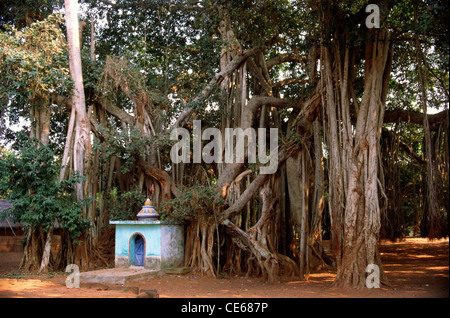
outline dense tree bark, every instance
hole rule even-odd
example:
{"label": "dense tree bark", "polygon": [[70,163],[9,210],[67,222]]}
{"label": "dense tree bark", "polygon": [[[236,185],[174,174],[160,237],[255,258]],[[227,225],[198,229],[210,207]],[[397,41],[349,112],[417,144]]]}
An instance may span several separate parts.
{"label": "dense tree bark", "polygon": [[21,262],[19,266],[22,269],[28,271],[34,271],[39,269],[39,265],[42,261],[42,251],[43,241],[42,239],[44,234],[40,228],[33,227],[29,227],[26,236],[26,243],[24,247],[24,250]]}
{"label": "dense tree bark", "polygon": [[[379,267],[380,279],[382,283],[387,283],[381,263],[377,247],[380,227],[379,179],[378,181],[380,141],[384,115],[388,84],[391,70],[392,48],[391,34],[384,28],[366,29],[362,57],[358,47],[349,45],[349,32],[344,30],[339,24],[345,18],[338,13],[336,18],[331,18],[333,2],[321,3],[322,45],[320,51],[322,70],[321,82],[327,129],[326,135],[329,152],[328,168],[329,172],[329,205],[331,224],[331,249],[337,265],[337,274],[334,282],[334,286],[353,287],[360,288],[365,286],[367,265]],[[358,58],[364,59],[364,85],[360,103],[353,87],[355,75],[359,66]],[[332,41],[331,45],[326,45],[327,40]],[[389,10],[383,2],[384,9]]]}
{"label": "dense tree bark", "polygon": [[[427,112],[429,76],[431,72],[421,48],[422,37],[413,36],[423,113],[402,109],[385,110],[393,53],[390,24],[370,31],[362,25],[364,3],[345,4],[341,1],[299,2],[270,1],[263,4],[284,9],[273,13],[285,22],[263,30],[264,22],[256,17],[249,22],[252,27],[262,27],[258,32],[247,34],[247,21],[241,21],[230,3],[213,1],[205,5],[181,2],[115,3],[105,0],[97,4],[100,10],[111,10],[106,20],[125,22],[117,10],[143,10],[152,17],[145,22],[145,32],[136,31],[145,43],[126,37],[113,45],[117,52],[103,43],[98,55],[101,62],[95,63],[94,19],[91,20],[89,75],[100,79],[98,84],[84,88],[80,51],[84,23],[77,21],[77,0],[65,0],[70,71],[74,84],[73,95],[64,97],[53,91],[44,102],[33,96],[31,136],[38,138],[46,146],[50,139],[50,112],[54,103],[65,106],[70,113],[60,175],[60,182],[77,172],[88,180],[75,186],[77,199],[93,197],[95,202],[83,210],[83,216],[91,220],[93,227],[77,239],[82,245],[74,245],[67,231],[62,230],[63,243],[55,261],[50,256],[52,232],[34,228],[28,231],[23,262],[24,268],[46,271],[49,264],[85,263],[93,247],[114,206],[108,198],[139,194],[151,195],[155,206],[172,199],[184,199],[184,189],[196,183],[215,186],[214,202],[206,209],[194,207],[186,229],[186,266],[198,267],[204,275],[217,276],[224,272],[261,275],[274,282],[283,272],[307,280],[313,257],[337,267],[336,286],[364,287],[367,265],[375,264],[381,267],[377,245],[381,222],[394,224],[391,214],[379,211],[392,206],[396,216],[401,216],[402,197],[394,195],[401,189],[399,168],[394,165],[395,155],[382,162],[380,148],[400,150],[419,165],[422,171],[411,178],[425,177],[418,197],[425,202],[422,234],[439,238],[446,189],[443,185],[448,177],[448,109],[431,116]],[[166,133],[177,127],[191,128],[191,119],[207,119],[223,132],[228,128],[250,129],[275,127],[279,129],[278,170],[270,175],[258,173],[259,162],[217,163],[167,163]],[[423,154],[389,129],[398,121],[424,126]],[[147,31],[148,22],[169,17],[181,17],[178,32],[168,28]],[[319,14],[316,22],[298,26],[300,38],[293,40],[291,24],[310,10]],[[322,245],[322,218],[330,220],[332,262],[328,260]],[[129,60],[108,54],[119,54],[124,43],[136,43],[140,51]],[[130,155],[127,148],[135,131],[139,131],[146,146]],[[180,42],[167,44],[184,32],[184,23],[189,24],[185,51],[180,55],[169,51],[179,49]],[[218,70],[200,64],[192,52],[219,61]],[[202,83],[209,72],[215,72],[202,88],[184,81],[191,76]],[[91,130],[101,146],[90,156]],[[393,2],[379,1],[384,16]],[[120,34],[113,32],[98,38],[100,42]],[[171,92],[170,80],[184,84]],[[418,4],[416,0],[414,21],[418,31]],[[261,13],[256,5],[245,14]],[[149,37],[155,46],[148,50],[147,43]],[[159,42],[159,32],[164,32],[164,43]],[[261,34],[265,37],[256,40],[249,37]],[[445,87],[446,77],[437,79]],[[188,77],[181,68],[188,66]],[[220,108],[209,111],[208,105]],[[173,111],[180,111],[174,119]],[[392,193],[384,189],[391,186]]]}
{"label": "dense tree bark", "polygon": [[[39,272],[45,272],[48,270],[48,266],[50,259],[50,251],[53,229],[50,229],[45,233],[40,229],[33,229],[33,233],[39,233],[46,240],[36,240],[36,235],[27,235],[27,240],[34,240],[31,244],[33,247],[28,250],[26,254],[31,254],[30,256],[26,255],[26,263],[25,267],[32,268],[36,265],[32,265],[28,262],[34,262],[41,258]],[[32,114],[35,120],[34,124],[31,130],[31,136],[39,139],[43,146],[47,146],[49,144],[50,132],[50,122],[51,118],[50,101],[41,101],[39,106],[32,108]],[[32,255],[35,253],[41,253],[41,245],[42,247],[42,255]]]}
{"label": "dense tree bark", "polygon": [[[66,148],[69,149],[67,155],[71,154],[70,163],[73,168],[73,171],[77,173],[81,176],[85,176],[89,179],[86,163],[90,155],[91,146],[90,141],[90,121],[86,109],[85,95],[83,83],[82,67],[81,62],[79,25],[78,16],[78,4],[77,0],[65,0],[66,25],[67,29],[67,39],[69,55],[69,64],[70,74],[74,82],[74,86],[71,104],[74,110],[71,113],[71,117],[68,123],[74,122],[73,131],[73,145],[71,138],[66,138]],[[87,250],[90,246],[90,242],[86,242],[87,236],[80,238],[81,243],[76,246],[76,254],[80,257],[75,261],[84,268],[88,265]],[[84,181],[76,184],[76,198],[80,201],[84,199],[87,195]],[[83,217],[90,217],[91,213],[87,211],[89,209],[83,208]]]}
{"label": "dense tree bark", "polygon": [[[424,125],[425,116],[424,112],[413,111],[400,109],[395,110],[386,111],[384,117],[384,123],[406,122],[420,125]],[[427,114],[426,116],[428,120],[429,126],[429,130],[437,130],[440,125],[445,121],[448,115],[448,110],[443,110],[435,114]]]}
{"label": "dense tree bark", "polygon": [[[350,67],[349,62],[350,53],[349,48],[342,49],[344,53],[336,46],[334,58],[338,65],[338,72],[334,74],[331,69],[331,56],[329,49],[325,49],[325,63],[327,78],[327,109],[330,128],[329,135],[329,145],[336,143],[343,148],[330,151],[330,178],[335,186],[330,189],[330,206],[335,237],[333,249],[337,262],[337,274],[334,285],[341,286],[365,287],[366,267],[370,264],[379,265],[382,282],[385,277],[379,259],[377,243],[380,226],[380,214],[378,184],[378,167],[379,147],[384,111],[384,80],[389,78],[390,64],[387,60],[391,48],[388,32],[383,29],[379,31],[368,32],[372,39],[366,48],[366,71],[364,91],[361,103],[358,108],[356,124],[353,129],[350,120],[350,105],[348,92]],[[329,89],[331,80],[341,81],[340,94],[336,94]],[[342,136],[337,129],[342,122],[343,132]],[[344,58],[343,65],[339,64],[339,59],[343,54]],[[337,104],[339,117],[333,112]]]}
{"label": "dense tree bark", "polygon": [[[69,63],[70,73],[74,83],[74,88],[72,98],[72,106],[75,110],[75,127],[74,125],[75,132],[73,156],[73,161],[74,171],[81,175],[85,175],[85,163],[86,155],[89,151],[90,137],[89,139],[90,124],[87,118],[81,62],[78,14],[78,4],[77,0],[65,0],[67,36],[67,40],[69,51]],[[84,199],[83,183],[78,183],[76,190],[78,200]]]}
{"label": "dense tree bark", "polygon": [[[426,195],[427,197],[426,202],[427,216],[429,223],[428,236],[431,238],[436,238],[441,237],[442,216],[438,204],[436,184],[436,175],[437,171],[433,154],[430,128],[430,124],[427,112],[428,106],[427,95],[425,86],[427,81],[426,79],[427,69],[424,70],[422,49],[419,42],[419,38],[417,34],[415,34],[414,41],[416,48],[416,59],[419,78],[419,85],[421,93],[420,95],[423,109],[423,116],[424,138],[426,162]],[[418,23],[417,18],[418,2],[415,0],[414,7],[414,20],[417,25]]]}

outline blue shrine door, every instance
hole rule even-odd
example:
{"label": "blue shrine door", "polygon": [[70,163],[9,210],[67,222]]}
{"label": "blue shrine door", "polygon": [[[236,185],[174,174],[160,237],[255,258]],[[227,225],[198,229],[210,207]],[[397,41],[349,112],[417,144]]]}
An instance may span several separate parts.
{"label": "blue shrine door", "polygon": [[135,250],[134,261],[134,265],[139,266],[143,266],[144,264],[144,240],[142,236],[140,235],[136,235],[135,242]]}

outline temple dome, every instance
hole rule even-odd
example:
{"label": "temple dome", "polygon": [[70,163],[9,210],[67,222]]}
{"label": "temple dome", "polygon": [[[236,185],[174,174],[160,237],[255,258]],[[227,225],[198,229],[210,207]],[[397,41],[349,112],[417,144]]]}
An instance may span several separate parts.
{"label": "temple dome", "polygon": [[158,218],[159,216],[159,215],[154,208],[150,199],[148,197],[147,199],[144,204],[144,205],[140,211],[137,215],[138,219]]}

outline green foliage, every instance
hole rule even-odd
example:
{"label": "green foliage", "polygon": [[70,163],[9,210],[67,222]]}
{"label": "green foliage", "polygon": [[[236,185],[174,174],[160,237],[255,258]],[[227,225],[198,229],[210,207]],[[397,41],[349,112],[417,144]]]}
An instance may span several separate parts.
{"label": "green foliage", "polygon": [[[67,48],[64,35],[61,29],[62,17],[55,15],[50,15],[47,19],[33,23],[19,30],[5,24],[0,31],[0,114],[8,116],[10,124],[18,124],[22,118],[30,118],[30,109],[38,109],[43,105],[48,105],[56,96],[69,96],[72,86],[72,80],[69,73]],[[64,129],[64,124],[52,119],[51,130],[56,133],[51,135],[55,138],[57,133]],[[50,103],[53,112],[58,112],[57,118],[67,118],[62,116],[60,107]],[[7,131],[5,135],[10,140],[16,141],[15,135]]]}
{"label": "green foliage", "polygon": [[89,226],[89,221],[82,217],[82,205],[87,202],[76,202],[74,187],[77,183],[85,180],[81,177],[76,175],[68,180],[58,181],[60,167],[55,161],[54,154],[49,147],[43,145],[36,139],[25,139],[22,145],[18,146],[17,152],[2,151],[0,161],[0,194],[6,196],[13,206],[12,210],[13,216],[16,221],[24,223],[26,227],[48,229],[53,228],[56,219],[60,227],[69,231],[71,237],[76,238]]}
{"label": "green foliage", "polygon": [[141,153],[143,155],[147,154],[146,149],[149,143],[149,141],[140,133],[136,130],[131,130],[127,129],[122,131],[114,131],[100,126],[99,130],[105,138],[105,142],[100,142],[96,138],[93,148],[95,150],[100,150],[105,155],[105,159],[109,159],[112,155],[120,158],[122,163],[121,168],[122,173],[127,173],[135,161],[135,156]]}
{"label": "green foliage", "polygon": [[21,101],[25,101],[39,97],[47,97],[52,93],[65,94],[71,87],[71,80],[69,75],[68,62],[68,57],[64,37],[59,24],[63,22],[60,16],[50,16],[45,20],[36,22],[31,25],[20,30],[5,26],[6,31],[0,33],[0,77],[2,85],[0,99],[8,98],[13,100],[13,96]]}
{"label": "green foliage", "polygon": [[[91,7],[105,23],[96,26],[100,32],[96,40],[96,52],[99,56],[99,60],[105,61],[109,55],[128,59],[128,65],[134,67],[145,79],[144,83],[154,91],[160,92],[166,101],[170,94],[170,107],[165,107],[162,119],[170,119],[180,111],[186,101],[191,100],[198,92],[211,78],[218,68],[218,59],[220,52],[220,47],[215,35],[216,30],[211,22],[209,12],[210,3],[198,5],[189,1],[153,1],[141,3],[137,6],[134,0],[121,0],[116,2],[122,9],[112,8],[99,0],[89,0]],[[129,81],[130,89],[134,85]]]}
{"label": "green foliage", "polygon": [[145,195],[140,192],[136,189],[120,194],[118,192],[118,188],[113,188],[109,195],[108,206],[110,210],[110,220],[133,220],[140,209],[143,205],[146,199]]}
{"label": "green foliage", "polygon": [[[263,45],[265,41],[280,34],[298,36],[301,30],[297,25],[302,18],[301,13],[291,1],[281,0],[277,1],[269,0],[231,0],[224,2],[230,16],[236,34],[242,44],[251,47],[255,47]],[[221,19],[222,17],[219,12],[216,19]],[[291,40],[290,36],[288,41]]]}
{"label": "green foliage", "polygon": [[[230,25],[243,49],[254,48],[277,37],[277,42],[263,52],[266,61],[280,54],[291,53],[307,57],[312,46],[324,44],[334,48],[335,34],[347,34],[340,46],[350,45],[354,51],[352,88],[358,101],[364,89],[364,44],[369,33],[364,25],[366,0],[324,2],[277,0],[154,0],[150,1],[118,0],[111,1],[79,0],[84,9],[80,17],[87,23],[82,35],[82,54],[83,76],[87,107],[93,107],[92,119],[108,124],[108,128],[99,127],[101,142],[97,139],[92,150],[99,151],[99,163],[93,155],[90,159],[104,170],[108,159],[115,155],[120,161],[121,171],[128,178],[125,192],[121,193],[115,188],[109,193],[102,192],[112,219],[131,219],[143,204],[145,197],[136,190],[135,161],[158,148],[161,165],[170,173],[169,149],[174,142],[162,133],[185,107],[194,107],[196,119],[201,119],[203,127],[220,127],[225,112],[230,99],[217,84],[207,101],[191,102],[219,70],[219,58],[224,44],[218,28],[226,13],[230,19]],[[51,103],[51,144],[47,147],[30,147],[30,141],[20,136],[10,136],[17,141],[16,153],[3,151],[0,176],[3,194],[16,198],[17,217],[31,226],[51,226],[56,215],[61,224],[75,233],[85,220],[78,221],[79,207],[72,204],[74,180],[58,183],[56,178],[59,167],[53,163],[64,147],[69,112],[61,105],[54,104],[54,97],[68,96],[72,86],[69,74],[64,22],[60,16],[51,16],[53,10],[62,8],[63,0],[7,0],[0,3],[0,114],[14,124],[21,118],[29,118],[31,109],[39,107],[40,103]],[[418,34],[425,57],[428,105],[433,108],[448,107],[448,2],[443,0],[399,1],[379,2],[383,26],[389,27],[394,41],[394,53],[386,110],[421,110],[414,36]],[[164,217],[185,220],[204,215],[212,218],[212,211],[220,209],[223,202],[217,198],[214,189],[206,185],[196,185],[182,190],[181,196],[165,203],[160,212]],[[301,103],[316,85],[307,73],[309,58],[299,62],[282,63],[268,70],[272,84],[283,78],[301,79],[305,82],[286,85],[274,91],[275,95]],[[105,112],[102,122],[96,118],[100,113],[99,97],[110,100],[112,104],[131,114],[138,114],[139,94],[149,99],[144,103],[156,131],[156,136],[145,137],[139,129],[126,128],[111,114]],[[397,131],[400,139],[419,155],[423,155],[422,145],[423,133],[421,126],[405,125]],[[304,141],[292,130],[286,135],[288,125],[298,116],[299,108],[277,109],[283,136],[282,142],[300,143]],[[418,182],[420,171],[413,172],[408,164],[402,167],[402,180]],[[94,22],[96,61],[90,59],[90,30],[91,16]],[[255,78],[250,72],[248,78],[249,97],[260,93]],[[320,13],[324,6],[328,8],[327,22],[332,30],[322,30]],[[185,165],[185,176],[192,172],[193,165]],[[386,2],[390,7],[389,17],[384,16]],[[416,22],[414,18],[414,4],[418,4]],[[386,124],[387,129],[394,129],[394,124]],[[72,212],[60,212],[72,206]],[[413,206],[413,202],[404,202],[405,206]],[[317,68],[318,81],[322,74]]]}
{"label": "green foliage", "polygon": [[426,84],[427,88],[428,106],[436,109],[446,105],[442,102],[447,99],[449,79],[448,58],[449,50],[448,41],[448,1],[418,1],[417,16],[417,21],[414,20],[414,1],[408,1],[397,2],[392,8],[388,23],[395,30],[393,34],[410,40],[402,39],[394,42],[394,51],[390,89],[392,93],[388,95],[387,109],[394,109],[423,110],[420,100],[420,91],[417,64],[417,49],[414,43],[415,36],[419,38],[420,48],[424,54],[424,62],[427,67],[424,71],[428,80]]}
{"label": "green foliage", "polygon": [[0,30],[6,25],[11,25],[18,29],[26,26],[36,21],[44,20],[48,15],[52,14],[53,10],[61,8],[64,4],[64,0],[2,0],[0,3]]}
{"label": "green foliage", "polygon": [[226,204],[222,198],[217,196],[217,192],[214,186],[197,184],[193,186],[185,188],[178,197],[164,202],[161,206],[160,213],[162,219],[174,220],[182,222],[200,218],[200,216],[204,216],[213,218],[214,211],[218,211]]}
{"label": "green foliage", "polygon": [[99,126],[99,130],[105,140],[101,142],[97,139],[95,139],[93,150],[99,150],[104,156],[103,160],[108,159],[112,156],[115,156],[121,159],[121,173],[128,173],[137,159],[145,157],[149,154],[152,147],[167,148],[167,152],[170,151],[170,145],[175,142],[169,140],[169,135],[158,135],[150,137],[144,136],[142,132],[137,129],[132,128],[128,128],[121,130],[114,130]]}

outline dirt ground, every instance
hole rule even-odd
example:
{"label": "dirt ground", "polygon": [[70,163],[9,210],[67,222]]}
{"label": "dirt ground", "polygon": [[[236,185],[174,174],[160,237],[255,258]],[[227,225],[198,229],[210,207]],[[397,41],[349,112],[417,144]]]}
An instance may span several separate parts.
{"label": "dirt ground", "polygon": [[408,238],[403,241],[394,243],[390,242],[383,242],[380,247],[384,269],[392,286],[375,289],[354,290],[329,287],[335,276],[333,271],[312,272],[307,281],[300,281],[294,278],[286,278],[277,283],[269,283],[260,278],[230,277],[219,279],[203,277],[195,271],[184,275],[166,275],[124,285],[90,284],[81,284],[81,288],[67,288],[64,283],[68,273],[51,273],[43,275],[24,273],[17,269],[22,253],[0,253],[0,297],[6,298],[135,298],[141,289],[156,289],[160,298],[298,298],[449,298],[449,243],[448,239],[433,241],[417,238]]}

